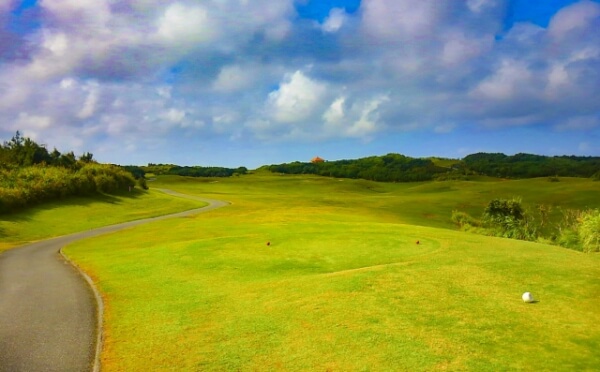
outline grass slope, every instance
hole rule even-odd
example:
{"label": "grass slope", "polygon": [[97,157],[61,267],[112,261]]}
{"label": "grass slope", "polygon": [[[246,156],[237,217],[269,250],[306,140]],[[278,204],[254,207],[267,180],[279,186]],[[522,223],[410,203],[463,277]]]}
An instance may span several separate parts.
{"label": "grass slope", "polygon": [[119,195],[104,195],[93,197],[73,197],[32,207],[21,212],[5,215],[0,215],[0,251],[29,242],[123,222],[162,215],[200,207],[206,204],[200,202],[168,196],[158,191],[151,190],[146,192],[136,190],[132,192]]}
{"label": "grass slope", "polygon": [[[494,195],[526,193],[537,201],[559,200],[555,193],[564,188],[561,201],[572,206],[597,202],[596,198],[582,199],[578,193],[591,187],[578,179],[559,184],[538,181],[522,182],[389,184],[307,177],[256,175],[217,181],[166,177],[156,183],[183,192],[231,201],[233,205],[203,215],[160,222],[78,243],[65,251],[95,278],[106,301],[106,343],[102,358],[104,371],[175,369],[180,370],[414,370],[594,370],[600,363],[597,347],[600,341],[600,256],[584,254],[552,246],[466,234],[455,231],[407,224],[446,226],[449,213],[458,203],[478,208]],[[524,305],[519,295],[529,290],[541,301]]]}

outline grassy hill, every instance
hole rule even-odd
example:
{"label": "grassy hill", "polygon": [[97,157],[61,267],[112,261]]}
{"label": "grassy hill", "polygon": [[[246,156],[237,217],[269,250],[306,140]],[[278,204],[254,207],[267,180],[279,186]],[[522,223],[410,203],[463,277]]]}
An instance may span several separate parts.
{"label": "grassy hill", "polygon": [[[106,345],[103,355],[103,371],[171,369],[188,370],[520,370],[594,370],[600,363],[597,347],[600,342],[600,255],[585,254],[553,246],[474,235],[451,230],[450,211],[463,208],[476,216],[493,197],[521,196],[525,204],[546,203],[570,208],[599,207],[598,184],[586,179],[564,179],[555,184],[542,179],[511,181],[462,181],[398,184],[306,176],[279,176],[263,172],[255,175],[215,180],[160,176],[155,184],[182,192],[230,201],[233,205],[200,216],[158,222],[72,245],[65,251],[95,278],[106,301]],[[529,290],[540,302],[525,305],[519,296]]]}

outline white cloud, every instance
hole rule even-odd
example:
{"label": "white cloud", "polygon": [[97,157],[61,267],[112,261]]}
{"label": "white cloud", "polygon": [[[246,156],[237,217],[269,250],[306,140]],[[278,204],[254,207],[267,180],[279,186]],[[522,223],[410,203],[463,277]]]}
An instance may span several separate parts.
{"label": "white cloud", "polygon": [[418,1],[406,0],[363,0],[361,6],[363,13],[363,20],[365,28],[369,34],[378,38],[390,41],[414,37],[421,37],[432,35],[435,31],[440,14],[444,7],[439,1],[433,0],[422,0]]}
{"label": "white cloud", "polygon": [[330,11],[329,15],[321,27],[324,32],[331,33],[338,32],[336,31],[340,30],[347,21],[348,17],[344,9],[334,8]]}
{"label": "white cloud", "polygon": [[31,114],[25,112],[21,112],[18,116],[16,122],[12,125],[12,130],[15,131],[19,130],[25,136],[30,137],[35,140],[38,140],[42,138],[42,133],[52,125],[52,120],[50,117],[46,116],[31,115]]}
{"label": "white cloud", "polygon": [[256,75],[254,75],[256,69],[250,66],[230,65],[222,68],[213,84],[213,88],[217,91],[227,93],[243,90],[251,86],[255,79]]}
{"label": "white cloud", "polygon": [[162,118],[172,123],[176,123],[178,124],[182,123],[186,116],[186,115],[185,111],[179,110],[173,108],[171,109],[170,109],[162,115]]}
{"label": "white cloud", "polygon": [[280,85],[279,89],[270,93],[268,97],[267,105],[272,118],[276,121],[282,123],[298,123],[311,117],[315,112],[318,107],[322,105],[322,100],[325,96],[327,92],[327,88],[325,84],[306,77],[301,71],[297,71],[287,77],[285,82]]}
{"label": "white cloud", "polygon": [[207,10],[201,6],[189,6],[179,3],[172,3],[166,10],[163,16],[160,18],[158,28],[158,36],[163,39],[166,43],[177,44],[184,46],[196,43],[205,43],[213,41],[218,37],[219,31],[219,25],[213,22]]}
{"label": "white cloud", "polygon": [[83,105],[83,106],[77,115],[78,118],[83,119],[87,119],[93,116],[96,110],[96,106],[98,102],[99,95],[98,88],[98,84],[93,83],[87,88],[88,94]]}
{"label": "white cloud", "polygon": [[476,97],[482,97],[492,100],[508,100],[521,95],[526,91],[531,84],[532,77],[532,73],[524,63],[520,61],[512,59],[507,59],[502,61],[500,65],[493,75],[482,81],[472,93]]}
{"label": "white cloud", "polygon": [[366,102],[360,111],[359,118],[349,127],[345,131],[346,136],[364,138],[373,133],[380,130],[379,115],[378,109],[380,105],[390,100],[388,96],[382,96]]}
{"label": "white cloud", "polygon": [[581,29],[586,29],[594,21],[598,24],[600,13],[600,4],[587,0],[583,0],[564,8],[557,13],[551,20],[548,28],[551,35],[558,37],[562,37],[571,32]]}
{"label": "white cloud", "polygon": [[330,106],[327,111],[323,114],[323,118],[326,123],[327,124],[335,126],[341,124],[345,117],[345,113],[344,106],[346,98],[344,97],[340,97],[335,100]]}

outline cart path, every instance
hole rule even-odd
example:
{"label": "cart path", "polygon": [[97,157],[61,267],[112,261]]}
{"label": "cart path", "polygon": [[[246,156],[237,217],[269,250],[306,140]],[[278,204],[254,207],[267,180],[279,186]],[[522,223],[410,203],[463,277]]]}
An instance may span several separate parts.
{"label": "cart path", "polygon": [[163,216],[128,222],[37,242],[6,251],[0,255],[0,372],[39,371],[87,371],[99,369],[99,355],[101,343],[102,302],[98,303],[96,293],[80,272],[63,258],[60,252],[62,247],[75,241],[121,230],[150,222],[171,218],[183,217],[205,212],[228,205],[226,202],[192,196],[164,189],[156,189],[171,195],[209,203],[205,207]]}

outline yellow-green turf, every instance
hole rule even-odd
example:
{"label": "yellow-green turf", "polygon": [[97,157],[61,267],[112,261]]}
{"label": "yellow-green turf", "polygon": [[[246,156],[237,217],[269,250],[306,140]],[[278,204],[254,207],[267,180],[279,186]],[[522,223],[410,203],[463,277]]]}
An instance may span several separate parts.
{"label": "yellow-green turf", "polygon": [[[194,371],[313,371],[463,370],[482,371],[515,370],[596,370],[600,364],[600,255],[581,253],[554,246],[475,235],[446,229],[451,210],[460,207],[480,213],[489,198],[520,195],[528,203],[552,203],[569,207],[598,206],[598,184],[588,180],[566,179],[554,184],[544,180],[391,184],[301,176],[279,176],[259,174],[220,180],[161,177],[154,184],[186,193],[230,201],[233,205],[193,217],[155,222],[122,232],[82,241],[67,248],[66,253],[92,275],[105,299],[105,347],[102,354],[103,371],[171,370]],[[530,290],[539,302],[526,305],[520,296]]]}
{"label": "yellow-green turf", "polygon": [[146,192],[135,190],[133,192],[116,195],[101,195],[94,197],[74,197],[63,200],[42,204],[17,213],[0,215],[0,252],[7,249],[33,241],[67,234],[122,222],[157,216],[202,207],[205,203],[169,196],[157,191],[151,190]]}

